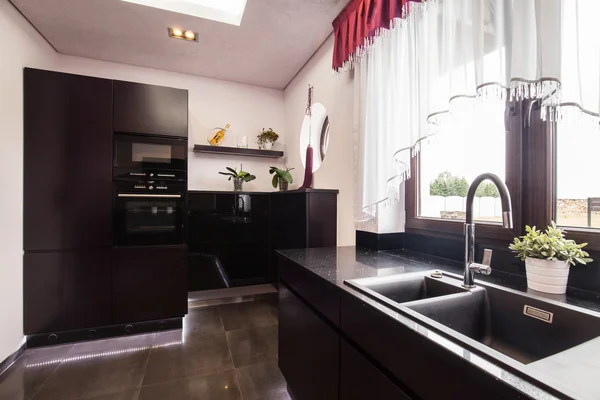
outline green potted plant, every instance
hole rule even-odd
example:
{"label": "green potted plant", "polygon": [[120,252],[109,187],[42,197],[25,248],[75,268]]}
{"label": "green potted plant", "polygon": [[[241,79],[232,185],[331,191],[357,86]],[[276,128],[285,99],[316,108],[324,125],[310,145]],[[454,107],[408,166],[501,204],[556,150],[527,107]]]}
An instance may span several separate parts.
{"label": "green potted plant", "polygon": [[573,240],[566,239],[564,230],[557,227],[554,222],[543,232],[534,227],[526,226],[526,235],[514,239],[514,241],[509,247],[521,260],[525,261],[528,287],[541,292],[556,294],[565,294],[566,290],[570,265],[583,264],[593,261],[589,258],[589,254],[582,249],[587,243],[578,244]]}
{"label": "green potted plant", "polygon": [[286,167],[285,169],[280,169],[271,165],[269,172],[270,174],[274,174],[272,181],[273,188],[277,188],[278,184],[280,191],[284,191],[288,190],[289,184],[293,183],[293,178],[290,172],[295,169]]}
{"label": "green potted plant", "polygon": [[227,172],[218,172],[222,175],[229,176],[228,180],[231,181],[233,178],[234,186],[234,191],[241,191],[243,188],[243,183],[251,181],[257,178],[253,175],[245,171],[244,172],[241,164],[239,173],[235,168],[226,167]]}
{"label": "green potted plant", "polygon": [[279,135],[270,128],[267,130],[263,129],[257,137],[258,138],[257,143],[260,149],[271,150],[272,146],[278,139]]}

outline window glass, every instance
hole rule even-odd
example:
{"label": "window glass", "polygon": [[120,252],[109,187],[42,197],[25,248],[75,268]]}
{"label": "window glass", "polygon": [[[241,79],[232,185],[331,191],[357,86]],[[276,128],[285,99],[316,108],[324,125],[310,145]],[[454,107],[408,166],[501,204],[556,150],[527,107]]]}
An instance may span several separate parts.
{"label": "window glass", "polygon": [[[452,114],[442,125],[438,134],[427,144],[423,144],[420,155],[419,184],[420,191],[419,196],[418,215],[424,217],[465,220],[466,197],[469,186],[475,177],[486,172],[494,173],[504,180],[505,176],[506,129],[504,120],[505,102],[498,99],[487,99],[479,104],[462,107],[462,110],[453,110]],[[485,181],[479,186],[473,205],[474,220],[496,222],[501,222],[502,210],[498,191],[493,183]]]}
{"label": "window glass", "polygon": [[598,167],[598,158],[600,154],[600,130],[593,124],[588,125],[579,123],[577,119],[567,119],[557,122],[556,147],[556,159],[555,180],[556,198],[555,221],[563,226],[600,228],[600,181],[594,177]]}

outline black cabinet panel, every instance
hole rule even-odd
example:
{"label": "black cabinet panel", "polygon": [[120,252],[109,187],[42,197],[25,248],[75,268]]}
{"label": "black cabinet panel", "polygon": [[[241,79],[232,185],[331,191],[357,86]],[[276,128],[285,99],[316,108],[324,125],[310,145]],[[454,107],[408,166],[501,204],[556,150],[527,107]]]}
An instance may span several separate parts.
{"label": "black cabinet panel", "polygon": [[372,400],[410,400],[410,398],[365,358],[345,340],[341,338],[340,343],[340,400],[363,400],[367,399]]}
{"label": "black cabinet panel", "polygon": [[306,248],[308,243],[307,218],[308,214],[307,205],[308,201],[307,194],[303,192],[297,193],[273,194],[271,201],[272,232],[273,246],[274,250],[283,249]]}
{"label": "black cabinet panel", "polygon": [[[190,274],[190,290],[202,290],[267,282],[270,259],[270,234],[269,230],[270,202],[270,194],[197,193],[191,192],[188,197],[189,220]],[[225,274],[225,280],[220,276]]]}
{"label": "black cabinet panel", "polygon": [[187,246],[174,246],[172,247],[153,248],[143,247],[121,248],[114,249],[113,300],[114,312],[114,323],[122,323],[179,317],[187,314]]}
{"label": "black cabinet panel", "polygon": [[107,325],[112,324],[112,274],[111,249],[78,252],[28,253],[24,255],[24,334],[43,333]]}
{"label": "black cabinet panel", "polygon": [[[271,221],[272,250],[324,247],[337,247],[337,200],[338,192],[334,190],[307,189],[294,191],[274,193],[271,196]],[[272,256],[271,269],[269,276],[271,281],[277,281],[276,258],[274,250]]]}
{"label": "black cabinet panel", "polygon": [[121,81],[114,81],[114,131],[127,133],[150,134],[184,137],[188,136],[188,90]]}
{"label": "black cabinet panel", "polygon": [[318,193],[309,193],[308,198],[308,222],[307,226],[308,232],[308,248],[321,247],[337,247],[337,193]]}
{"label": "black cabinet panel", "polygon": [[112,140],[112,81],[103,79],[31,69],[24,69],[24,247],[26,251],[37,250],[78,249],[112,246],[112,194],[111,190],[112,172],[111,168]]}
{"label": "black cabinet panel", "polygon": [[338,333],[325,322],[318,317],[297,297],[282,283],[279,288],[279,366],[296,400],[327,400],[338,399],[339,371],[339,343],[340,339]]}
{"label": "black cabinet panel", "polygon": [[189,222],[189,243],[220,243],[227,242],[234,243],[238,242],[253,243],[259,242],[269,244],[269,213],[270,199],[268,194],[239,194],[217,193],[197,193],[191,192],[188,196]]}

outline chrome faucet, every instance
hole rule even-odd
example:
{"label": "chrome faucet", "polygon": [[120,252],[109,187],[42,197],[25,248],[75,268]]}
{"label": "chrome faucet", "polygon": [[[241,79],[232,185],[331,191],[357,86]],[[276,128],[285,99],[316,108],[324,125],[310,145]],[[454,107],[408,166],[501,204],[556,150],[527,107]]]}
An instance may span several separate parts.
{"label": "chrome faucet", "polygon": [[482,181],[489,180],[495,184],[499,191],[502,207],[502,224],[504,228],[512,229],[512,216],[510,194],[504,182],[496,175],[489,173],[484,173],[475,178],[469,188],[466,200],[466,218],[464,231],[465,235],[465,253],[464,270],[463,287],[468,288],[474,288],[474,273],[476,272],[485,275],[491,275],[491,265],[492,250],[485,249],[481,265],[474,262],[475,226],[473,222],[473,202],[477,188]]}

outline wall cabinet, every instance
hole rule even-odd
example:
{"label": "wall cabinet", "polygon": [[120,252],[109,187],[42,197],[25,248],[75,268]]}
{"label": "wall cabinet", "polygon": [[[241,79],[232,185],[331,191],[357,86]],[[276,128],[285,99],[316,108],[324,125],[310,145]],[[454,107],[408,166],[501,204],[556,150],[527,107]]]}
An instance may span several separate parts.
{"label": "wall cabinet", "polygon": [[40,251],[105,247],[112,247],[112,171],[111,166],[112,150],[112,81],[96,78],[25,68],[24,76],[24,251]]}
{"label": "wall cabinet", "polygon": [[337,332],[318,316],[282,283],[279,287],[279,366],[296,400],[327,400],[338,399],[339,369],[339,336]]}
{"label": "wall cabinet", "polygon": [[24,258],[23,275],[24,283],[24,334],[45,333],[107,325],[112,323],[112,266],[110,249],[84,251],[37,253],[25,253]]}
{"label": "wall cabinet", "polygon": [[187,312],[187,246],[174,246],[170,247],[143,247],[115,248],[113,252],[114,261],[113,286],[113,312],[115,324],[168,318],[183,317]]}
{"label": "wall cabinet", "polygon": [[121,81],[114,81],[114,132],[149,134],[182,137],[188,137],[188,90]]}

